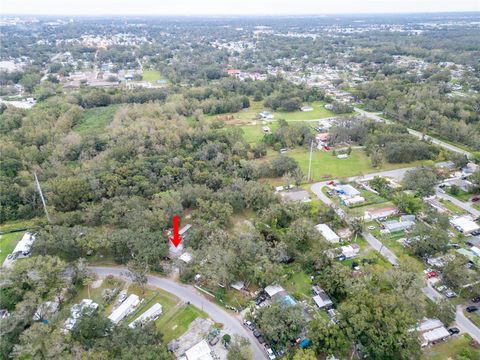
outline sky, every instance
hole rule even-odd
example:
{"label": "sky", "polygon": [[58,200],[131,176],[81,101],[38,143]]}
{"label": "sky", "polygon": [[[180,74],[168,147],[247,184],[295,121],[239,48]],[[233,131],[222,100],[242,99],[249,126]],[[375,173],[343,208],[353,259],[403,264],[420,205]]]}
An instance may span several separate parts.
{"label": "sky", "polygon": [[310,15],[333,14],[385,13],[445,12],[474,11],[480,11],[480,0],[340,0],[0,0],[0,14],[65,15]]}

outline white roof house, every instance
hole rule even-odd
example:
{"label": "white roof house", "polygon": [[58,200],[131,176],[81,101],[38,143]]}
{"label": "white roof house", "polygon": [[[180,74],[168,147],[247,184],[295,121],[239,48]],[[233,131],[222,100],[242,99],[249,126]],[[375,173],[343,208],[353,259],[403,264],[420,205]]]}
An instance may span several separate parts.
{"label": "white roof house", "polygon": [[447,330],[444,325],[440,320],[436,319],[424,319],[417,328],[417,330],[420,334],[420,338],[421,346],[424,347],[432,343],[443,339],[451,335]]}
{"label": "white roof house", "polygon": [[129,328],[134,328],[138,325],[145,322],[154,321],[162,314],[162,305],[158,303],[156,303],[136,319],[129,324]]}
{"label": "white roof house", "polygon": [[117,324],[124,318],[133,311],[133,310],[140,302],[140,300],[138,296],[134,294],[131,294],[119,307],[112,312],[108,318],[115,324]]}
{"label": "white roof house", "polygon": [[322,309],[325,308],[330,308],[333,304],[333,303],[325,291],[317,286],[313,286],[312,289],[315,295],[313,298],[314,301],[317,306]]}
{"label": "white roof house", "polygon": [[185,356],[187,360],[212,360],[214,359],[211,353],[212,352],[206,340],[204,339],[186,351],[185,352]]}
{"label": "white roof house", "polygon": [[265,287],[264,291],[267,293],[270,298],[271,298],[278,293],[279,293],[286,290],[281,286],[279,285],[270,285],[266,287]]}
{"label": "white roof house", "polygon": [[349,245],[343,246],[340,248],[342,252],[342,255],[346,257],[348,259],[354,258],[358,253],[360,250],[360,246],[357,244],[354,243]]}
{"label": "white roof house", "polygon": [[361,194],[360,191],[359,191],[352,186],[348,184],[344,185],[339,185],[335,188],[337,192],[343,193],[344,194],[350,197],[353,197],[357,196]]}
{"label": "white roof house", "polygon": [[347,197],[343,198],[342,203],[343,201],[344,205],[348,206],[365,202],[365,198],[361,196],[355,196],[351,197]]}
{"label": "white roof house", "polygon": [[413,221],[408,220],[404,221],[387,221],[382,223],[382,224],[385,229],[386,230],[391,233],[403,231],[408,229],[414,226],[415,222]]}
{"label": "white roof house", "polygon": [[383,208],[367,210],[366,210],[364,214],[364,219],[368,221],[373,220],[375,220],[383,217],[387,217],[393,215],[398,211],[395,207],[385,207]]}
{"label": "white roof house", "polygon": [[457,230],[466,235],[470,234],[473,232],[480,230],[480,225],[479,225],[470,218],[472,217],[466,216],[462,216],[451,219],[450,222]]}
{"label": "white roof house", "polygon": [[340,241],[340,237],[326,224],[319,224],[315,226],[316,230],[320,232],[321,234],[328,242],[333,243],[339,243]]}

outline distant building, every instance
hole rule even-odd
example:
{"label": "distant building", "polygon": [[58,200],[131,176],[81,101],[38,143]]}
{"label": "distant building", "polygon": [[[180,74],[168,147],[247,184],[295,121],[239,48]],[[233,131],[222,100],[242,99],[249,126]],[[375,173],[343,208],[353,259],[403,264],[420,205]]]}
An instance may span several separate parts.
{"label": "distant building", "polygon": [[335,191],[340,194],[343,195],[345,195],[351,197],[359,196],[361,194],[360,191],[359,191],[352,186],[347,184],[348,185],[339,185],[335,187]]}
{"label": "distant building", "polygon": [[274,114],[271,113],[266,111],[262,111],[264,112],[260,112],[259,114],[262,119],[272,119],[274,118]]}
{"label": "distant building", "polygon": [[65,321],[64,325],[64,329],[67,331],[72,330],[76,323],[80,317],[84,312],[94,311],[98,308],[98,304],[94,302],[90,299],[84,299],[78,304],[76,304],[72,306],[71,311],[71,316]]}
{"label": "distant building", "polygon": [[347,206],[351,206],[357,204],[365,202],[365,198],[361,196],[355,196],[351,197],[346,197],[342,199],[343,204]]}
{"label": "distant building", "polygon": [[313,111],[313,107],[309,106],[302,106],[301,109],[302,112],[309,112]]}
{"label": "distant building", "polygon": [[321,234],[328,242],[333,243],[339,243],[340,241],[340,237],[326,224],[319,224],[315,226],[316,230],[320,232]]}
{"label": "distant building", "polygon": [[415,222],[410,220],[404,221],[398,221],[392,220],[394,221],[390,221],[382,222],[381,224],[386,231],[390,233],[400,232],[403,231],[407,230],[411,228],[415,225]]}

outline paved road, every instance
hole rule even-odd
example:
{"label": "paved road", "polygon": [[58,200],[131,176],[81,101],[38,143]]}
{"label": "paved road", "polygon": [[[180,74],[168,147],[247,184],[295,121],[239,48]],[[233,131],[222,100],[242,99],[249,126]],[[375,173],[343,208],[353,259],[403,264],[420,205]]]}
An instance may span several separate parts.
{"label": "paved road", "polygon": [[[428,139],[433,143],[438,145],[450,151],[466,155],[468,158],[472,157],[472,153],[438,139],[409,128],[407,130],[410,134],[415,136],[421,139]],[[392,123],[392,121],[385,119],[374,113],[368,112],[359,108],[354,108],[355,111],[362,115],[375,121],[381,122]]]}
{"label": "paved road", "polygon": [[472,322],[466,317],[463,311],[465,307],[461,305],[457,305],[456,310],[456,317],[455,322],[456,320],[457,325],[462,331],[466,332],[473,338],[478,342],[480,342],[480,329]]}
{"label": "paved road", "polygon": [[453,204],[459,207],[468,212],[476,218],[480,217],[480,211],[475,208],[470,204],[466,202],[461,201],[454,197],[446,193],[441,189],[438,187],[436,187],[436,193],[437,197],[442,198],[442,199],[451,201]]}
{"label": "paved road", "polygon": [[[254,357],[254,360],[267,359],[266,353],[254,337],[252,333],[243,326],[240,319],[229,313],[219,306],[208,300],[193,287],[188,285],[183,285],[171,280],[156,276],[148,275],[148,285],[154,286],[171,293],[175,295],[183,301],[188,302],[207,313],[211,319],[218,323],[224,324],[224,331],[232,335],[237,334],[250,340]],[[125,268],[117,267],[89,267],[90,270],[102,277],[110,275],[118,277],[125,277],[125,273],[129,271]]]}

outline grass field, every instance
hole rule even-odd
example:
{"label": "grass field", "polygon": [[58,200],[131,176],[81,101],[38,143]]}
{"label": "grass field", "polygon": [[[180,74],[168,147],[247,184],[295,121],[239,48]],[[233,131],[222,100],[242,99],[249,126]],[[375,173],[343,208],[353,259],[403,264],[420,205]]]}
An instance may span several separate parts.
{"label": "grass field", "polygon": [[22,237],[24,233],[25,232],[17,232],[15,233],[11,233],[0,235],[0,267],[4,261],[7,256],[13,251],[17,243]]}
{"label": "grass field", "polygon": [[161,74],[159,71],[155,70],[145,70],[142,75],[142,79],[145,81],[152,83],[156,83],[157,80],[159,80],[163,79]]}
{"label": "grass field", "polygon": [[[312,180],[319,181],[329,179],[335,179],[368,174],[369,173],[413,166],[419,166],[422,162],[416,162],[405,164],[394,164],[384,163],[380,168],[373,168],[368,157],[362,149],[352,149],[351,155],[345,159],[339,159],[330,152],[324,151],[314,151],[312,157]],[[303,147],[287,151],[286,155],[295,159],[304,173],[308,174],[309,158],[309,151]],[[272,150],[268,155],[275,156],[278,154]]]}
{"label": "grass field", "polygon": [[168,311],[165,311],[156,322],[157,327],[164,335],[164,342],[167,343],[171,340],[179,337],[187,330],[189,325],[198,317],[207,318],[206,314],[200,310],[191,305],[181,305],[173,308]]}
{"label": "grass field", "polygon": [[206,120],[224,119],[224,120],[233,125],[250,124],[254,121],[257,121],[260,125],[259,113],[263,111],[268,111],[274,114],[274,119],[272,119],[273,123],[281,119],[289,121],[295,121],[316,120],[324,118],[336,116],[338,115],[324,108],[325,102],[315,102],[310,104],[315,110],[308,112],[297,111],[289,112],[273,111],[264,106],[262,101],[250,101],[250,107],[235,113],[217,115],[205,116]]}
{"label": "grass field", "polygon": [[454,360],[459,358],[459,355],[468,355],[461,358],[464,359],[480,359],[480,350],[472,347],[469,344],[471,340],[468,335],[451,337],[448,341],[439,343],[428,348],[424,350],[423,359],[426,360],[445,360],[450,359]]}
{"label": "grass field", "polygon": [[308,275],[302,270],[298,268],[298,266],[295,265],[291,266],[285,266],[286,278],[282,284],[288,292],[292,294],[295,299],[300,300],[310,300],[312,296],[312,292],[311,288],[312,284],[310,279]]}
{"label": "grass field", "polygon": [[121,104],[117,104],[104,107],[98,107],[85,110],[83,118],[81,122],[72,129],[81,135],[88,135],[102,133],[107,125],[112,121],[115,113],[121,106]]}
{"label": "grass field", "polygon": [[314,102],[309,104],[314,110],[307,112],[300,111],[288,112],[274,112],[275,118],[273,118],[277,120],[281,119],[290,120],[304,120],[319,119],[337,116],[339,115],[325,108],[325,102]]}

